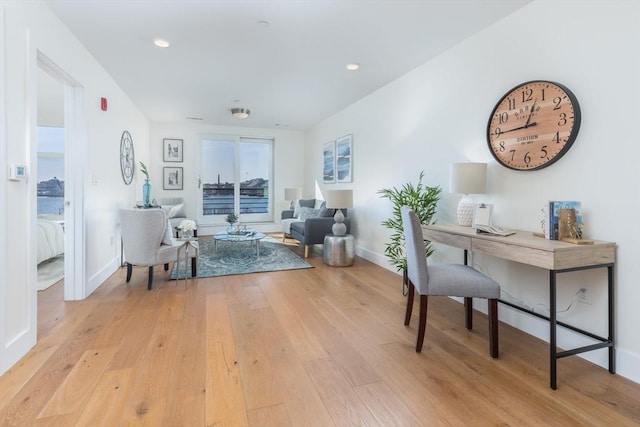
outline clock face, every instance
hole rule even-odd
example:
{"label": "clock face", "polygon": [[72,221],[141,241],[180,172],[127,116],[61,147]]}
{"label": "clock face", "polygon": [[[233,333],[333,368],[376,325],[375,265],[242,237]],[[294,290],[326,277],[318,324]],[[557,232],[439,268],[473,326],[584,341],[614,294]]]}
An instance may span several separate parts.
{"label": "clock face", "polygon": [[579,129],[581,118],[579,104],[572,92],[561,84],[548,81],[530,81],[517,86],[502,97],[495,107],[489,119],[487,130],[487,139],[490,151],[499,163],[509,168],[517,170],[535,170],[543,168],[555,162],[567,152],[575,140]]}
{"label": "clock face", "polygon": [[128,131],[124,131],[121,138],[120,153],[120,165],[121,169],[122,177],[126,185],[129,185],[132,181],[134,173],[134,167],[135,163],[133,141],[131,136]]}

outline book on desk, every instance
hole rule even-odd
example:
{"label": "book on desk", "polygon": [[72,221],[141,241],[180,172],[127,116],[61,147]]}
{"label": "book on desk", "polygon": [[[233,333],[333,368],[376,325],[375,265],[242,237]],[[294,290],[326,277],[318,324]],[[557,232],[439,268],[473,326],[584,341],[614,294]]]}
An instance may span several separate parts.
{"label": "book on desk", "polygon": [[502,236],[504,237],[512,235],[516,233],[514,230],[505,229],[494,225],[484,225],[476,224],[475,228],[477,234],[485,234],[489,235]]}

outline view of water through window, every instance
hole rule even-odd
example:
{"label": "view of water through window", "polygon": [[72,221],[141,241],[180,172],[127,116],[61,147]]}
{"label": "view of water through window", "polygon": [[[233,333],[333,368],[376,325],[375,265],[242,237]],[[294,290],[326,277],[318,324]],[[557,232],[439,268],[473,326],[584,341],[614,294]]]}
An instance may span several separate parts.
{"label": "view of water through window", "polygon": [[37,137],[38,145],[37,208],[38,215],[64,215],[64,128],[50,127],[38,127],[38,133]]}

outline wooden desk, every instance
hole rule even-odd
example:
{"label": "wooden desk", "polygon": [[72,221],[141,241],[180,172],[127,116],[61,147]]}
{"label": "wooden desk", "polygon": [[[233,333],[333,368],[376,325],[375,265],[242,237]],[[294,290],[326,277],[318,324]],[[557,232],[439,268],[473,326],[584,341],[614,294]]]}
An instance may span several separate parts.
{"label": "wooden desk", "polygon": [[[609,348],[609,372],[615,373],[614,320],[614,302],[613,293],[614,279],[613,270],[615,262],[615,243],[611,242],[596,241],[591,245],[577,245],[560,241],[554,241],[535,236],[531,232],[518,231],[513,235],[504,237],[476,233],[474,228],[455,225],[445,225],[437,224],[422,227],[423,239],[463,249],[464,253],[464,264],[468,263],[468,251],[483,253],[504,259],[538,267],[549,270],[550,302],[550,316],[548,317],[500,299],[500,302],[550,322],[550,388],[557,389],[557,359],[602,348]],[[604,338],[557,320],[556,315],[556,275],[562,273],[593,268],[607,268],[608,278],[608,337]],[[556,332],[559,325],[591,338],[599,342],[595,344],[559,352],[556,345]]]}

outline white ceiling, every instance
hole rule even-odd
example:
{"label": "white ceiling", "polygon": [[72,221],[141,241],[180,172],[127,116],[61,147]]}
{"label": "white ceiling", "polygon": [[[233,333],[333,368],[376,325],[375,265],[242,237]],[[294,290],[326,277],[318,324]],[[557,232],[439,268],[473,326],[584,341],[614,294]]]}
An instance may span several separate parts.
{"label": "white ceiling", "polygon": [[[166,122],[186,122],[188,117],[202,118],[201,123],[270,128],[307,129],[525,5],[532,0],[137,0],[46,0],[52,9],[151,121]],[[251,117],[242,121],[230,116],[231,107],[251,108]],[[172,44],[168,49],[153,46],[153,38],[164,38]],[[345,65],[353,62],[360,64],[360,70],[353,72],[347,71]]]}

